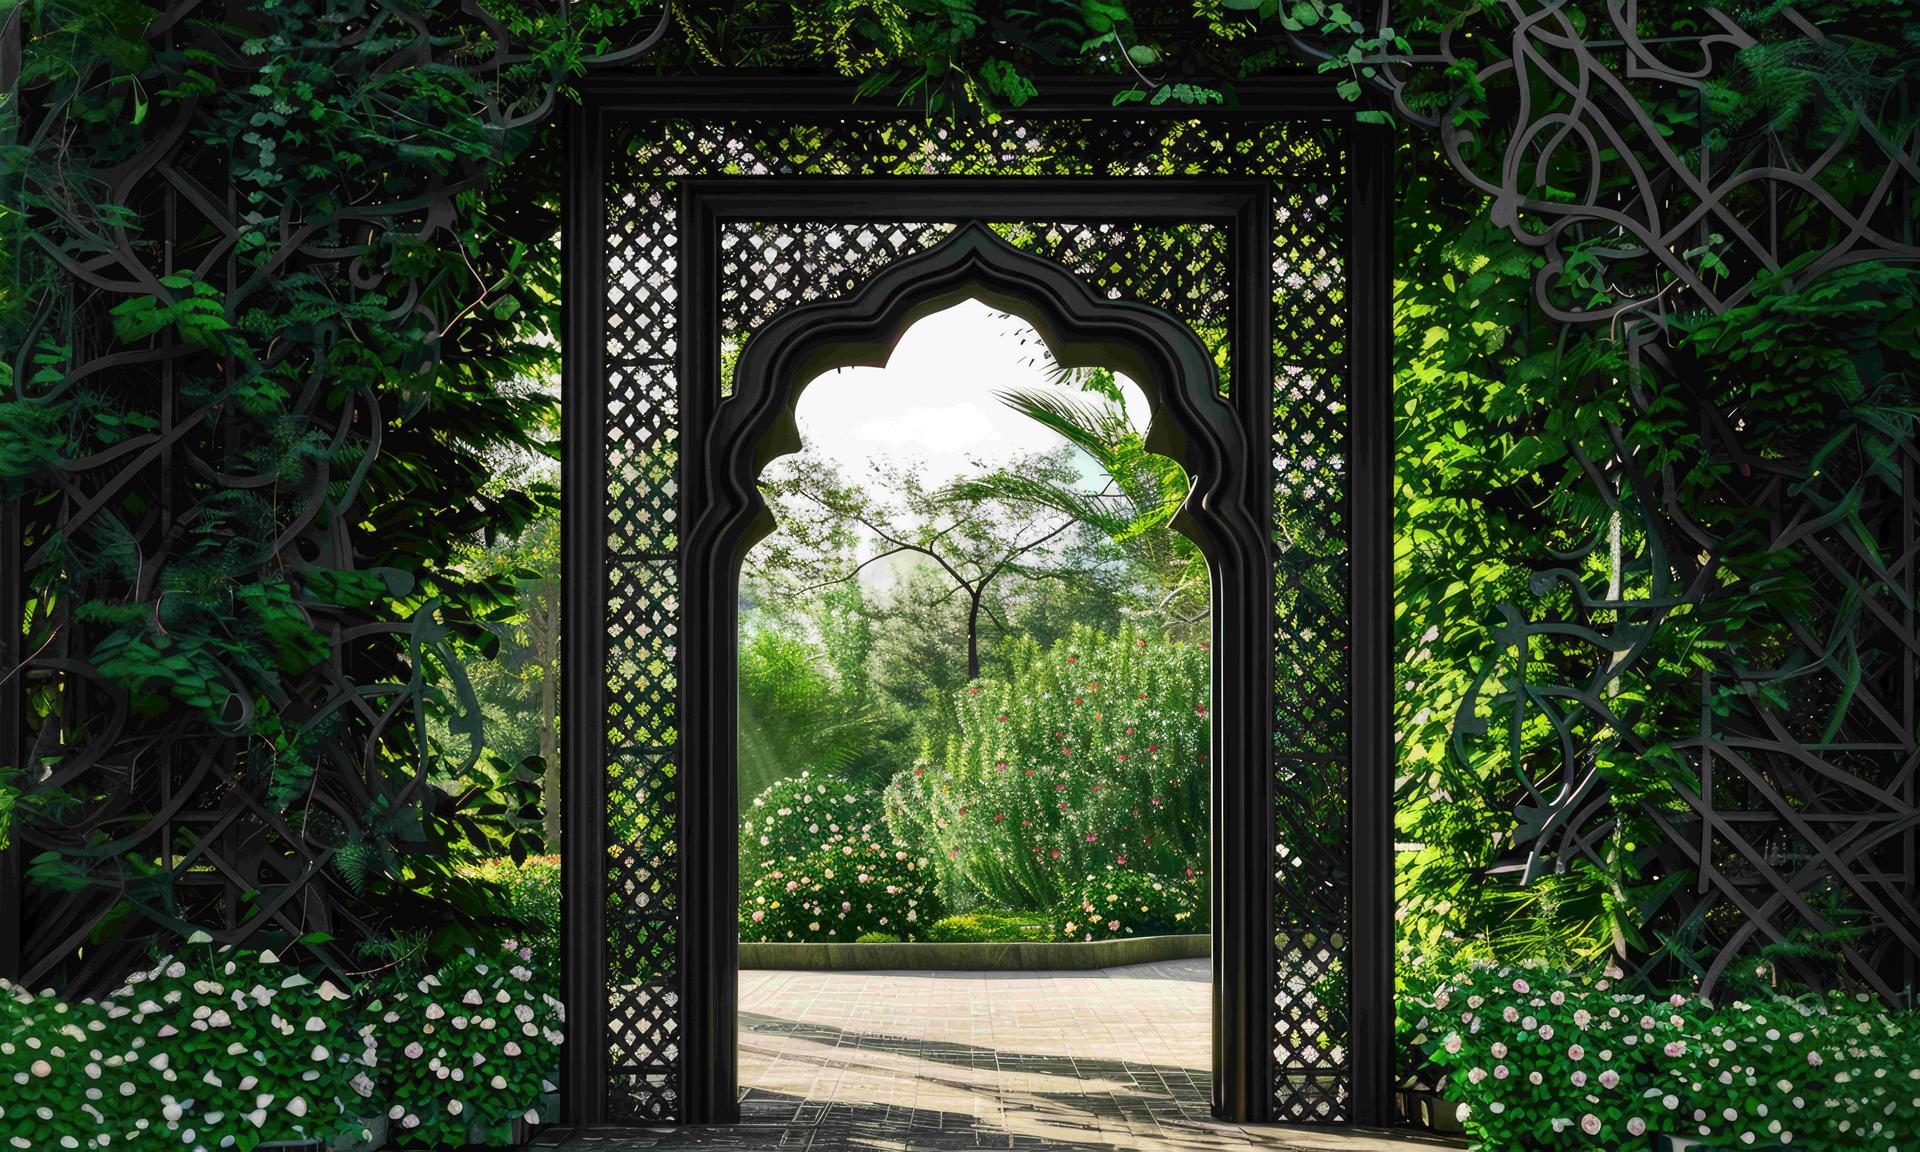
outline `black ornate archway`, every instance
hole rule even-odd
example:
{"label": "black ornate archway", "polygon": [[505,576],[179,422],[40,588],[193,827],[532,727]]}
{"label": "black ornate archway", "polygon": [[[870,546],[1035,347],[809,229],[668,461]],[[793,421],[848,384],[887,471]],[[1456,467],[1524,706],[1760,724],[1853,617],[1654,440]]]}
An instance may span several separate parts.
{"label": "black ornate archway", "polygon": [[1232,815],[1257,810],[1264,793],[1271,667],[1263,637],[1272,590],[1264,495],[1251,478],[1260,447],[1220,393],[1210,353],[1199,337],[1172,315],[1151,306],[1099,297],[1063,265],[1017,250],[981,223],[967,223],[931,250],[893,263],[849,297],[791,307],[759,330],[740,353],[732,394],[721,402],[685,480],[692,517],[685,535],[683,713],[688,730],[708,735],[688,745],[683,788],[686,848],[699,880],[686,891],[682,927],[689,1015],[701,1026],[687,1037],[690,1107],[711,1118],[736,1119],[737,777],[738,576],[745,553],[773,524],[755,481],[769,460],[800,448],[793,410],[810,381],[838,366],[884,365],[898,339],[919,319],[971,297],[1020,316],[1034,326],[1063,367],[1112,366],[1140,384],[1154,413],[1147,446],[1184,464],[1194,484],[1174,524],[1198,542],[1209,560],[1214,594],[1213,733],[1214,1059],[1217,1112],[1243,1114],[1266,1090],[1267,975],[1263,961],[1272,898],[1264,861],[1269,835],[1264,826]]}
{"label": "black ornate archway", "polygon": [[[1384,137],[1302,109],[1118,114],[1093,104],[990,125],[929,125],[804,88],[783,97],[760,89],[750,106],[788,109],[779,119],[735,116],[722,96],[665,112],[627,88],[593,97],[571,127],[579,144],[569,202],[568,678],[566,972],[572,1034],[563,1079],[574,1124],[725,1121],[734,1114],[734,566],[762,513],[753,481],[762,462],[792,442],[782,420],[795,387],[824,366],[878,357],[917,314],[974,295],[1027,316],[1066,360],[1093,358],[1130,372],[1158,397],[1154,447],[1181,458],[1200,481],[1183,521],[1214,562],[1221,643],[1215,712],[1243,719],[1216,735],[1216,1111],[1242,1121],[1386,1123],[1392,1115],[1389,411]],[[724,348],[752,341],[729,375]]]}

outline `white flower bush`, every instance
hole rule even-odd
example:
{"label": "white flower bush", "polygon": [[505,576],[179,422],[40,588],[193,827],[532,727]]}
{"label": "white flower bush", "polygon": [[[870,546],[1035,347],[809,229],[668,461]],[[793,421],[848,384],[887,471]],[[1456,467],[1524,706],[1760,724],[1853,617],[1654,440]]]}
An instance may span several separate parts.
{"label": "white flower bush", "polygon": [[474,1124],[494,1143],[507,1143],[513,1123],[534,1108],[556,1068],[564,1014],[519,948],[457,956],[434,975],[385,973],[351,992],[331,979],[314,980],[269,953],[191,947],[179,957],[163,957],[106,998],[70,1001],[0,983],[0,1152],[90,1149],[249,1152],[265,1141],[368,1137],[362,1119],[397,1111],[391,1141],[464,1145]]}
{"label": "white flower bush", "polygon": [[328,1001],[339,989],[315,982],[267,954],[207,953],[193,959],[165,957],[105,999],[66,1002],[45,991],[36,995],[7,985],[0,1023],[0,1073],[13,1081],[0,1097],[0,1131],[5,1147],[18,1149],[165,1148],[187,1152],[248,1151],[266,1140],[330,1135],[354,1074],[372,1065],[373,1053],[354,1039],[347,1019]]}
{"label": "white flower bush", "polygon": [[1653,1132],[1688,1137],[1731,1148],[1791,1148],[1808,1152],[1907,1152],[1920,1147],[1920,1014],[1890,1012],[1865,997],[1830,996],[1715,1003],[1697,995],[1653,996],[1622,990],[1617,971],[1589,982],[1574,975],[1540,968],[1476,967],[1460,973],[1417,1002],[1417,1042],[1448,1076],[1446,1096],[1460,1104],[1461,1118],[1480,1149],[1643,1148]]}
{"label": "white flower bush", "polygon": [[498,952],[466,952],[432,972],[400,979],[368,1006],[369,1021],[361,1027],[385,1055],[375,1079],[375,1098],[384,1103],[391,1145],[441,1147],[465,1145],[471,1128],[482,1127],[490,1142],[508,1143],[514,1120],[534,1121],[540,1097],[555,1086],[546,1078],[556,1073],[564,1028],[564,1007],[532,970],[533,949],[509,940]]}

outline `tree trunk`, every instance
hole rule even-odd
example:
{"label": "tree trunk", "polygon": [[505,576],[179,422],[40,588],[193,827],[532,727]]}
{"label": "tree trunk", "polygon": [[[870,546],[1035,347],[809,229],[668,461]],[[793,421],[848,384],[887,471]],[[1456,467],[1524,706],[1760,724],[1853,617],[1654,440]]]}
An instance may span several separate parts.
{"label": "tree trunk", "polygon": [[967,624],[968,680],[977,680],[980,675],[980,664],[978,646],[978,626],[984,588],[984,584],[981,589],[972,594]]}

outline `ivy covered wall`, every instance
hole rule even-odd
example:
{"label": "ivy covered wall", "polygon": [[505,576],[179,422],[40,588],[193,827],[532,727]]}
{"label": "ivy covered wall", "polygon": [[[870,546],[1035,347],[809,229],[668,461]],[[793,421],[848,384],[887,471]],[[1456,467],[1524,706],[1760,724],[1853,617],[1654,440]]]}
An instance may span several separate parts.
{"label": "ivy covered wall", "polygon": [[1062,74],[1105,76],[1118,103],[1224,102],[1247,77],[1322,71],[1370,118],[1398,125],[1399,725],[1404,943],[1410,958],[1456,954],[1653,957],[1726,979],[1841,981],[1890,993],[1913,981],[1920,940],[1915,873],[1915,225],[1914,12],[1902,3],[1775,5],[1731,15],[1696,5],[1415,4],[1369,16],[1317,1],[1150,4],[1063,0],[1013,12],[967,0],[729,5],[291,2],[218,5],[42,0],[10,10],[0,51],[0,173],[9,288],[0,299],[0,561],[7,562],[0,681],[0,813],[10,845],[0,893],[27,930],[9,966],[31,980],[107,981],[161,935],[201,928],[339,959],[345,946],[410,921],[458,935],[486,905],[451,859],[539,847],[540,767],[490,756],[462,667],[489,650],[488,621],[512,610],[511,581],[454,564],[459,543],[529,524],[558,494],[488,481],[502,453],[550,453],[562,150],[551,114],[587,69],[798,70],[838,75],[936,117],[1012,114]]}

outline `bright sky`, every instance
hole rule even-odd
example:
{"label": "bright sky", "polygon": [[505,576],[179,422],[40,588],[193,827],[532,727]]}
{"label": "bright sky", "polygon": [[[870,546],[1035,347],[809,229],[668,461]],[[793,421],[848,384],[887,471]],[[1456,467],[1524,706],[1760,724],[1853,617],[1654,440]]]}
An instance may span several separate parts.
{"label": "bright sky", "polygon": [[[994,393],[1011,388],[1052,386],[1039,335],[1024,322],[971,300],[921,320],[904,334],[885,368],[846,368],[815,379],[802,393],[795,413],[806,448],[839,463],[851,478],[865,475],[867,462],[878,457],[919,464],[930,484],[945,483],[968,471],[976,459],[991,468],[1018,456],[1054,450],[1063,443],[1056,435],[1004,405]],[[1145,422],[1147,410],[1143,394],[1124,376],[1120,381],[1129,412],[1137,425]]]}

